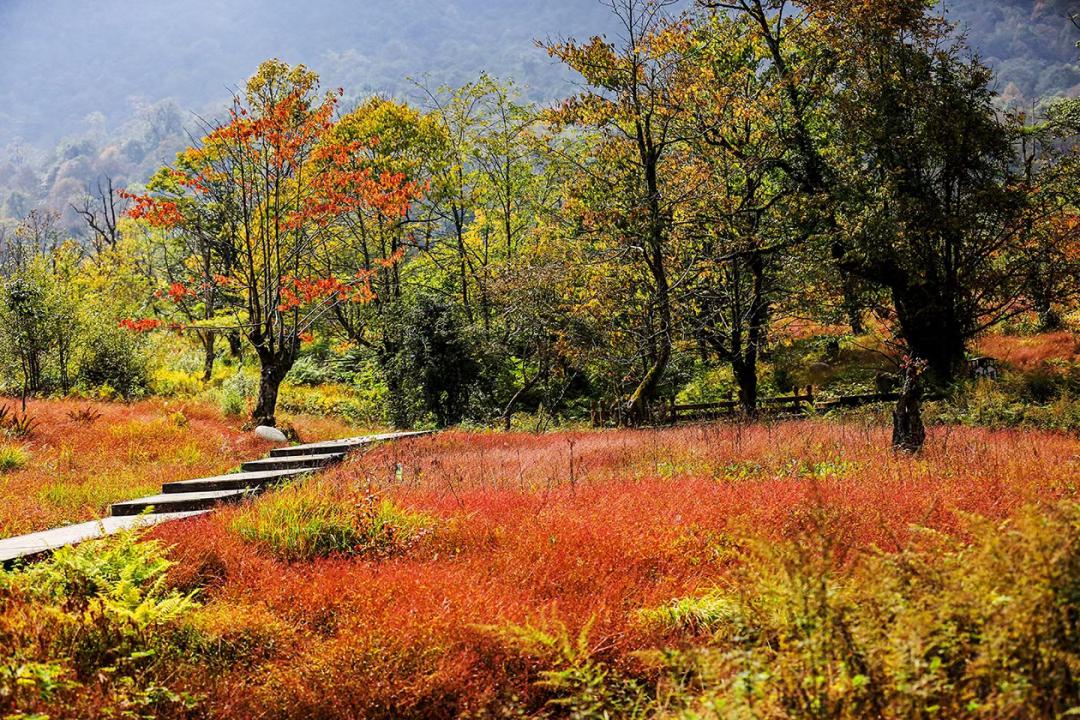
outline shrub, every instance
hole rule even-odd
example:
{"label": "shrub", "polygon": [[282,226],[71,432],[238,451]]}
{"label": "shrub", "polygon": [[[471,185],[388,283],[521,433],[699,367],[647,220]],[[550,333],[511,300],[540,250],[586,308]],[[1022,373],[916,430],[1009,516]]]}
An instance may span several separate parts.
{"label": "shrub", "polygon": [[926,414],[937,422],[948,424],[982,425],[992,427],[1025,427],[1074,432],[1080,429],[1080,397],[1062,391],[1055,400],[1044,405],[1033,404],[1025,395],[1036,394],[1042,396],[1049,389],[1041,375],[1037,374],[1031,382],[1024,378],[1015,386],[985,381],[976,382],[963,394],[947,402],[929,403]]}
{"label": "shrub", "polygon": [[10,445],[0,445],[0,473],[8,472],[20,469],[25,466],[29,458],[27,452],[21,447]]}
{"label": "shrub", "polygon": [[1047,510],[1028,510],[1010,524],[969,519],[972,543],[924,530],[909,548],[897,554],[873,553],[862,558],[849,570],[838,570],[835,547],[825,531],[778,545],[761,546],[743,565],[733,591],[715,591],[702,599],[682,601],[646,614],[676,630],[686,627],[684,607],[706,607],[712,638],[707,647],[680,656],[676,663],[679,677],[710,678],[703,690],[687,692],[691,709],[712,708],[716,717],[1029,717],[1056,717],[1076,711],[1080,682],[1073,670],[1080,661],[1080,505],[1069,503]]}
{"label": "shrub", "polygon": [[211,670],[224,671],[239,664],[249,665],[270,659],[277,653],[294,644],[293,636],[296,631],[258,602],[236,604],[230,603],[211,603],[191,615],[187,624],[192,634],[191,643],[200,658]]}
{"label": "shrub", "polygon": [[126,399],[138,396],[147,389],[147,363],[143,351],[141,337],[116,327],[101,325],[92,332],[83,346],[79,367],[80,381],[88,388],[110,388]]}
{"label": "shrub", "polygon": [[403,510],[387,499],[378,499],[372,492],[359,497],[338,490],[322,479],[291,483],[255,501],[234,518],[232,527],[245,541],[262,545],[281,558],[288,560],[305,560],[335,554],[350,554],[368,557],[386,557],[404,552],[433,524],[427,516]]}
{"label": "shrub", "polygon": [[70,411],[66,414],[73,424],[85,426],[91,426],[101,418],[101,412],[90,406],[79,409]]}
{"label": "shrub", "polygon": [[639,718],[648,716],[652,704],[644,684],[617,671],[595,655],[589,639],[592,622],[586,623],[577,634],[572,634],[564,623],[555,618],[544,622],[546,627],[519,625],[492,626],[485,629],[515,651],[521,652],[541,665],[536,687],[545,695],[545,707],[571,718]]}
{"label": "shrub", "polygon": [[155,367],[151,373],[149,379],[149,387],[154,396],[167,397],[192,397],[197,395],[205,389],[205,385],[198,374],[169,368]]}
{"label": "shrub", "polygon": [[724,625],[732,626],[736,621],[739,614],[738,604],[734,600],[722,592],[711,592],[699,597],[678,598],[658,608],[647,608],[639,611],[638,617],[646,625],[696,634],[711,632]]}
{"label": "shrub", "polygon": [[27,438],[33,434],[37,424],[35,420],[25,413],[20,414],[16,411],[12,411],[10,406],[0,406],[0,434],[10,438],[19,439]]}
{"label": "shrub", "polygon": [[364,388],[335,384],[326,384],[315,387],[311,387],[286,384],[282,386],[278,406],[280,410],[291,413],[340,417],[352,423],[375,425],[381,420],[381,407],[385,393],[384,389],[378,386]]}
{"label": "shrub", "polygon": [[410,428],[428,414],[432,415],[440,428],[456,424],[463,420],[469,405],[470,395],[477,390],[482,368],[476,357],[477,350],[465,324],[451,304],[435,296],[423,295],[398,318],[395,330],[401,334],[401,348],[383,367],[387,387],[388,414],[392,425]]}
{"label": "shrub", "polygon": [[257,389],[257,381],[239,370],[222,383],[219,396],[219,403],[222,413],[228,416],[239,416],[246,413],[248,399],[254,396]]}
{"label": "shrub", "polygon": [[309,354],[297,359],[287,376],[286,380],[298,385],[308,385],[312,386],[335,382],[337,378],[327,358],[319,358]]}
{"label": "shrub", "polygon": [[191,706],[194,699],[171,690],[163,684],[171,673],[161,671],[170,653],[170,630],[196,603],[192,594],[185,595],[165,587],[165,573],[170,565],[159,542],[141,542],[137,532],[126,532],[110,538],[58,550],[51,559],[18,571],[0,572],[0,606],[5,610],[0,635],[11,652],[0,660],[0,714],[22,718],[43,711],[55,716],[85,717],[90,709],[98,716],[153,716],[170,705]]}

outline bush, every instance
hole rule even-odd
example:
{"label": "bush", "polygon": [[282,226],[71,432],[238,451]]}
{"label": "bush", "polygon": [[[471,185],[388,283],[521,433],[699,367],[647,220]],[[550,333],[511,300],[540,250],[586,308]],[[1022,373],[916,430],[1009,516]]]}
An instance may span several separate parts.
{"label": "bush", "polygon": [[328,359],[324,357],[320,358],[310,354],[306,354],[297,359],[286,377],[286,381],[299,385],[307,385],[312,386],[335,382],[338,379]]}
{"label": "bush", "polygon": [[[624,675],[596,656],[589,641],[591,622],[584,625],[578,633],[572,634],[563,622],[552,618],[541,627],[530,625],[493,626],[484,629],[510,648],[537,662],[543,667],[535,684],[544,696],[545,707],[555,710],[558,717],[585,718],[642,718],[651,716],[652,702],[642,682]],[[546,711],[535,717],[551,717]]]}
{"label": "bush", "polygon": [[645,614],[675,630],[704,627],[712,636],[706,647],[661,658],[678,677],[704,679],[704,687],[683,686],[683,700],[691,711],[710,709],[709,717],[1058,717],[1076,712],[1080,681],[1074,669],[1080,664],[1080,505],[1067,503],[1051,509],[1025,511],[1011,524],[969,519],[972,543],[924,530],[907,550],[896,554],[872,553],[841,571],[824,525],[817,534],[781,544],[764,545],[745,559],[731,591],[717,590],[698,600],[685,600]]}
{"label": "bush", "polygon": [[401,336],[401,349],[384,367],[387,387],[388,413],[393,426],[412,427],[429,413],[440,428],[460,423],[464,419],[470,399],[481,379],[481,366],[476,357],[476,350],[464,322],[453,305],[440,298],[423,295],[402,314],[394,331]]}
{"label": "bush", "polygon": [[21,570],[0,573],[0,606],[4,611],[0,634],[8,651],[0,659],[0,715],[7,717],[45,717],[42,712],[59,717],[156,716],[168,707],[191,707],[194,699],[165,687],[172,674],[163,668],[171,653],[170,642],[181,618],[197,605],[192,594],[182,594],[166,587],[164,578],[170,564],[160,543],[142,542],[136,532],[126,532],[111,538],[60,549],[50,559]]}
{"label": "bush", "polygon": [[10,472],[24,467],[28,461],[29,457],[26,451],[21,447],[9,445],[0,445],[0,473]]}
{"label": "bush", "polygon": [[966,392],[948,401],[928,404],[925,416],[938,423],[996,427],[1027,427],[1040,429],[1073,432],[1080,431],[1080,397],[1063,390],[1053,401],[1046,404],[1034,404],[1023,396],[1029,392],[1040,392],[1046,387],[1041,379],[1033,381],[1036,390],[1030,391],[1031,384],[1023,377],[1016,383],[997,383],[990,381],[980,381],[969,387]]}
{"label": "bush", "polygon": [[13,439],[23,439],[33,435],[38,423],[26,413],[20,413],[6,405],[0,405],[0,434]]}
{"label": "bush", "polygon": [[247,413],[247,401],[254,396],[257,389],[257,380],[239,370],[222,383],[219,394],[219,403],[222,413],[227,416],[239,416]]}
{"label": "bush", "polygon": [[137,335],[112,326],[98,326],[89,336],[82,348],[82,354],[79,365],[79,376],[82,385],[88,389],[109,388],[128,400],[141,394],[147,389],[147,363],[143,348],[143,339]]}
{"label": "bush", "polygon": [[233,519],[232,528],[245,541],[261,545],[285,560],[304,560],[336,554],[347,554],[378,558],[400,554],[413,545],[432,525],[431,518],[401,509],[389,500],[380,500],[370,492],[359,497],[338,490],[323,479],[291,483],[255,501]]}
{"label": "bush", "polygon": [[334,416],[356,424],[377,425],[381,419],[381,407],[385,394],[385,388],[379,384],[364,388],[335,384],[327,384],[316,387],[283,385],[279,397],[279,409],[289,413]]}

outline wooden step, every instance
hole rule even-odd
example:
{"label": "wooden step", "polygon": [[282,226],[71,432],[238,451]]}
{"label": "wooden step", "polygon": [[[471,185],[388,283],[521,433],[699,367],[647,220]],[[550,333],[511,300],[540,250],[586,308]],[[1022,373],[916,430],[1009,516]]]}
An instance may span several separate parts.
{"label": "wooden step", "polygon": [[121,517],[106,517],[101,519],[0,540],[0,563],[8,564],[20,558],[31,558],[51,552],[57,548],[107,536],[130,528],[151,526],[162,522],[188,518],[200,515],[206,511],[195,511]]}
{"label": "wooden step", "polygon": [[160,514],[211,509],[220,503],[236,502],[257,492],[259,488],[241,488],[237,489],[178,493],[165,493],[112,504],[112,516],[137,515],[149,509],[152,514]]}
{"label": "wooden step", "polygon": [[305,469],[311,470],[325,467],[331,464],[338,462],[344,458],[345,454],[341,452],[331,452],[318,454],[281,457],[271,457],[242,463],[241,469],[246,472]]}
{"label": "wooden step", "polygon": [[333,453],[345,453],[377,442],[394,440],[430,434],[434,431],[412,431],[408,432],[387,433],[312,443],[287,447],[281,447],[273,449],[270,454],[271,457],[287,457]]}
{"label": "wooden step", "polygon": [[218,476],[166,483],[162,486],[163,493],[168,494],[240,489],[254,487],[259,487],[306,474],[311,471],[304,469],[289,469],[252,472],[242,472]]}

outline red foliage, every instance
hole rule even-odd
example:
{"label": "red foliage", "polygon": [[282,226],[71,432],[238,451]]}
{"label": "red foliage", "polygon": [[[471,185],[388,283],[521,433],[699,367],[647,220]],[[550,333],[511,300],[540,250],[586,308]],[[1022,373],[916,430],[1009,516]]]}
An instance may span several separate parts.
{"label": "red foliage", "polygon": [[1059,360],[1068,363],[1080,363],[1080,336],[1070,331],[1060,331],[1029,336],[1011,336],[1000,334],[989,335],[980,339],[978,343],[979,352],[1023,369],[1032,369],[1051,361]]}
{"label": "red foliage", "polygon": [[121,197],[130,201],[132,206],[127,210],[126,216],[136,220],[144,220],[152,226],[157,227],[171,228],[180,225],[184,219],[177,203],[173,201],[146,195],[139,195],[122,190],[118,192]]}
{"label": "red foliage", "polygon": [[119,321],[118,326],[123,329],[138,333],[147,333],[158,329],[164,325],[163,321],[155,318],[145,318],[139,319],[127,318]]}
{"label": "red foliage", "polygon": [[186,587],[205,584],[209,610],[257,605],[275,619],[274,652],[255,670],[238,665],[216,678],[210,705],[218,717],[390,717],[411,714],[439,717],[488,712],[511,693],[528,699],[536,676],[532,660],[484,628],[505,623],[539,623],[556,616],[574,631],[593,619],[592,641],[599,656],[621,667],[634,665],[632,652],[680,640],[658,637],[635,621],[635,611],[724,582],[748,542],[825,532],[847,550],[840,563],[869,548],[895,550],[908,542],[910,526],[919,524],[955,533],[961,511],[1003,519],[1024,505],[1072,495],[1080,479],[1079,440],[1061,435],[959,428],[935,429],[921,457],[891,453],[885,430],[811,422],[795,422],[766,427],[701,426],[658,431],[567,432],[545,435],[448,433],[379,447],[330,473],[339,483],[378,483],[401,505],[441,518],[438,531],[406,557],[380,561],[335,558],[309,563],[283,563],[244,545],[229,529],[231,511],[158,529],[180,561],[173,580]]}

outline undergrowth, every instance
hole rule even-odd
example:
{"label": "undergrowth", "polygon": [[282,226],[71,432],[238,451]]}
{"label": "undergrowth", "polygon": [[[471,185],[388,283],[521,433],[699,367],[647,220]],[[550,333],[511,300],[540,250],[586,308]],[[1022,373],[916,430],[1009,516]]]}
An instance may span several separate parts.
{"label": "undergrowth", "polygon": [[245,541],[264,547],[280,558],[292,561],[300,561],[337,554],[382,558],[403,553],[432,527],[432,518],[403,509],[369,489],[359,492],[340,488],[322,480],[316,479],[291,483],[255,500],[232,519],[232,529]]}
{"label": "undergrowth", "polygon": [[197,696],[170,688],[169,660],[176,660],[171,642],[180,619],[199,605],[193,593],[181,593],[165,586],[165,574],[171,565],[158,542],[141,542],[137,532],[125,532],[111,539],[85,543],[75,548],[61,548],[50,559],[25,568],[0,572],[0,644],[5,650],[0,660],[0,716],[21,718],[70,717],[129,717],[152,716],[159,711],[181,711],[195,706]]}
{"label": "undergrowth", "polygon": [[29,459],[29,455],[23,448],[13,445],[0,445],[0,473],[3,473],[17,470],[25,466]]}
{"label": "undergrowth", "polygon": [[800,718],[1015,718],[1072,716],[1080,711],[1080,505],[1065,503],[1049,509],[1030,508],[1006,524],[968,517],[971,542],[923,529],[901,553],[869,552],[848,569],[837,568],[835,540],[824,532],[811,532],[791,543],[758,544],[724,587],[639,613],[639,619],[677,633],[705,634],[705,643],[687,650],[651,654],[680,685],[663,715],[687,718],[795,717]]}

